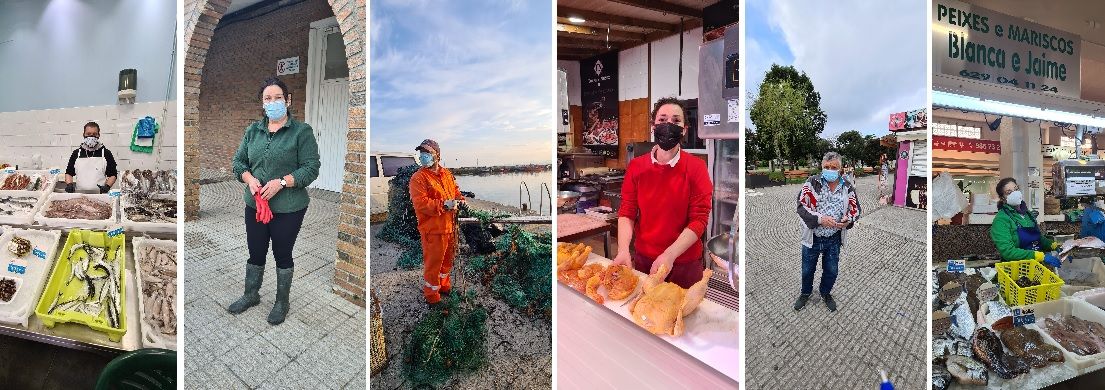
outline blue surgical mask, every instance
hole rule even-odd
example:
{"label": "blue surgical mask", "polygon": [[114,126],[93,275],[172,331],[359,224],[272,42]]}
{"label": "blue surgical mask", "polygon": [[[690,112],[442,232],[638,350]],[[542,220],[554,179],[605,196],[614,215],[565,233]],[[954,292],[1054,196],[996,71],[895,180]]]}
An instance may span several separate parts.
{"label": "blue surgical mask", "polygon": [[424,167],[428,167],[432,166],[434,162],[434,158],[432,154],[425,152],[421,152],[419,156],[419,161],[420,165]]}
{"label": "blue surgical mask", "polygon": [[285,117],[287,113],[287,106],[284,101],[280,100],[281,101],[274,101],[267,103],[263,105],[266,115],[270,120],[278,120]]}
{"label": "blue surgical mask", "polygon": [[823,178],[827,181],[831,182],[839,180],[840,175],[838,170],[823,169],[821,173],[822,178]]}

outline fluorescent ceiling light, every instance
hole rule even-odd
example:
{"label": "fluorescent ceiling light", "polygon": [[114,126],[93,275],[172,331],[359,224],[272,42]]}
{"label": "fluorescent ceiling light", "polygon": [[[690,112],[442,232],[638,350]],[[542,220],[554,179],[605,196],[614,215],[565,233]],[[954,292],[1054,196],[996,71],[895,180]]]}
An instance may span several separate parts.
{"label": "fluorescent ceiling light", "polygon": [[1097,127],[1105,127],[1105,118],[1048,109],[1024,105],[991,100],[986,100],[940,91],[932,91],[933,105],[948,107],[999,115],[1005,115],[1030,119],[1036,119]]}
{"label": "fluorescent ceiling light", "polygon": [[569,16],[568,21],[572,23],[579,24],[586,22],[586,20],[582,18],[578,17],[570,17]]}

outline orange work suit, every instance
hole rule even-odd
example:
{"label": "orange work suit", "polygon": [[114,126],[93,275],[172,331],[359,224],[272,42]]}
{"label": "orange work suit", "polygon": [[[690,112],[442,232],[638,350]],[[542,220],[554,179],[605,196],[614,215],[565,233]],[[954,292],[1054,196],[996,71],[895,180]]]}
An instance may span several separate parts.
{"label": "orange work suit", "polygon": [[423,253],[423,291],[426,302],[433,304],[441,301],[440,293],[448,293],[451,289],[449,274],[453,266],[457,243],[457,227],[454,219],[456,210],[445,210],[443,201],[451,199],[463,199],[454,177],[449,170],[439,166],[437,171],[430,168],[422,168],[415,172],[410,181],[410,195],[418,222],[418,229],[420,233]]}

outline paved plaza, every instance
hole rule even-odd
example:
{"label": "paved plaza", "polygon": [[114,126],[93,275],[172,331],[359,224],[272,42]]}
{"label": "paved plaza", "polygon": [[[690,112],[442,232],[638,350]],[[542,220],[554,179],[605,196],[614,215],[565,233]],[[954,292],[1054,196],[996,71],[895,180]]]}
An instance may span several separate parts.
{"label": "paved plaza", "polygon": [[869,176],[857,179],[857,190],[864,213],[848,235],[841,251],[838,278],[832,293],[839,306],[838,312],[830,313],[816,292],[821,276],[820,264],[814,280],[815,293],[804,310],[796,311],[791,307],[800,291],[801,263],[796,200],[800,184],[749,190],[747,195],[746,254],[746,376],[748,389],[843,389],[878,388],[880,369],[886,370],[897,388],[923,389],[927,382],[927,247],[928,227],[926,211],[877,205],[877,177]]}

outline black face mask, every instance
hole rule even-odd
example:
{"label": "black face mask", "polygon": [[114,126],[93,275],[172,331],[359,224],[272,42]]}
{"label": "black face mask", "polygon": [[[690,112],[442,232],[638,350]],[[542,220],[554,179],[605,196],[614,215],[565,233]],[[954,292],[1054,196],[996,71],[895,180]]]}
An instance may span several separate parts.
{"label": "black face mask", "polygon": [[654,137],[657,144],[664,150],[670,150],[677,146],[680,142],[682,140],[684,128],[676,124],[668,122],[657,124],[655,124],[653,128]]}

